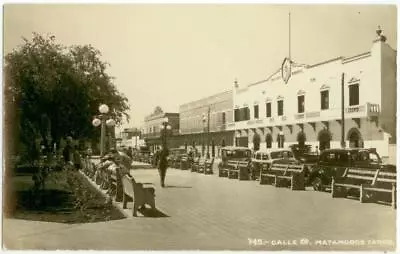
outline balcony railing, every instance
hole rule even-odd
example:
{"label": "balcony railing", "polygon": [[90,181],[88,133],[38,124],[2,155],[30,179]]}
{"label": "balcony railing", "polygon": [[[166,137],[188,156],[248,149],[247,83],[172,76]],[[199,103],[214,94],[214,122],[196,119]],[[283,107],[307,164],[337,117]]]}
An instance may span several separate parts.
{"label": "balcony railing", "polygon": [[307,112],[306,114],[306,118],[311,118],[320,117],[320,113],[319,111],[316,111],[312,112]]}
{"label": "balcony railing", "polygon": [[295,114],[295,119],[304,119],[305,117],[305,113],[297,113],[299,114]]}
{"label": "balcony railing", "polygon": [[346,111],[344,112],[348,113],[363,112],[365,111],[365,105],[353,105],[355,106],[351,106],[347,108],[346,107]]}
{"label": "balcony railing", "polygon": [[[230,126],[228,126],[228,129],[237,129],[256,128],[266,126],[282,125],[289,125],[298,123],[315,122],[321,122],[328,121],[337,120],[341,118],[341,111],[340,107],[321,110],[305,112],[301,113],[297,113],[292,115],[269,117],[261,119],[254,119],[246,121],[241,122],[237,122]],[[378,117],[380,113],[380,108],[378,104],[367,103],[360,105],[346,107],[344,112],[344,116],[346,119],[355,118],[374,117]]]}

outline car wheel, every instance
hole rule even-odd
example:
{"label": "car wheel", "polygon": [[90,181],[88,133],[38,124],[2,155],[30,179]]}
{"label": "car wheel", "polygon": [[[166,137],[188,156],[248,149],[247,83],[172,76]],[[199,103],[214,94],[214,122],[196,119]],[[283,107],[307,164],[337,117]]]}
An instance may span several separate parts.
{"label": "car wheel", "polygon": [[317,176],[318,177],[316,177],[313,179],[311,184],[312,184],[314,190],[317,191],[322,191],[323,189],[322,179],[321,178]]}

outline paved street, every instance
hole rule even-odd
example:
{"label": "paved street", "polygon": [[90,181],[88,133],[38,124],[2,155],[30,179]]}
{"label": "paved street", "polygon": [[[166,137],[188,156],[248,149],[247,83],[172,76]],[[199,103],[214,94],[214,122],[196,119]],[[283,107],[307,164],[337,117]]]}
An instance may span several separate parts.
{"label": "paved street", "polygon": [[[123,211],[130,217],[122,220],[108,222],[74,225],[25,221],[10,219],[4,220],[6,248],[49,249],[67,249],[144,250],[151,249],[162,250],[200,249],[205,250],[308,250],[393,250],[395,241],[395,212],[390,207],[376,204],[361,204],[357,201],[348,199],[332,199],[328,193],[320,193],[312,191],[292,191],[271,186],[262,186],[255,182],[219,178],[215,175],[205,175],[172,169],[168,169],[166,181],[167,188],[160,188],[157,171],[150,169],[136,169],[131,172],[139,182],[155,182],[156,192],[156,204],[159,211],[168,217],[144,217],[141,213],[138,218],[131,217],[131,209]],[[343,240],[340,244],[327,240]],[[371,242],[380,240],[385,242]]]}

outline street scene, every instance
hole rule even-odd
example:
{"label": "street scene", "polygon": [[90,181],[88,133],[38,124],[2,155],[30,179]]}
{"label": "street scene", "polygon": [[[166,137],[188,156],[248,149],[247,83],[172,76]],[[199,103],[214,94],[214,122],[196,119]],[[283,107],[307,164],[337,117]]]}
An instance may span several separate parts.
{"label": "street scene", "polygon": [[274,5],[265,3],[253,5],[122,4],[118,5],[21,5],[5,4],[4,9],[4,92],[3,249],[12,250],[96,250],[309,251],[397,251],[397,162],[396,153],[397,63],[397,18],[396,5]]}

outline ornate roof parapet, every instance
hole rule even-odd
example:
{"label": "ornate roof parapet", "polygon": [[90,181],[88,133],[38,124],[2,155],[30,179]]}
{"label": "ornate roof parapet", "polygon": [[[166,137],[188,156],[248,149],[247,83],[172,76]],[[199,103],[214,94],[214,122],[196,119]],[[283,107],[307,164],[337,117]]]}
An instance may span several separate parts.
{"label": "ornate roof parapet", "polygon": [[386,38],[387,39],[385,35],[383,35],[383,32],[380,26],[379,25],[377,31],[376,29],[377,38],[373,41],[376,42],[380,41],[382,42],[386,42]]}

